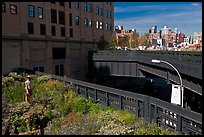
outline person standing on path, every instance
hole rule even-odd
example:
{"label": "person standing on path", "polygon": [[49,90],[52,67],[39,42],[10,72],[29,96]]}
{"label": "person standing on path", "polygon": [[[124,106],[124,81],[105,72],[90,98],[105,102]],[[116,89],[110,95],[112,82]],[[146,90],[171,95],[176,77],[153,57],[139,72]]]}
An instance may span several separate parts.
{"label": "person standing on path", "polygon": [[31,80],[30,82],[31,78],[30,75],[27,75],[27,80],[25,82],[25,101],[29,103],[31,94]]}

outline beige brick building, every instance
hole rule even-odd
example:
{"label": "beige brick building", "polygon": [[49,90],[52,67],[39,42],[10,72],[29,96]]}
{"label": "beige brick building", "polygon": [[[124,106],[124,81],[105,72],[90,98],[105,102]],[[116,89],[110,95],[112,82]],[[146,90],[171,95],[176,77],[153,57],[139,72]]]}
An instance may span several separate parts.
{"label": "beige brick building", "polygon": [[108,42],[113,34],[114,24],[114,2],[2,2],[2,74],[5,74],[20,66],[25,68],[32,69],[59,75],[65,75],[74,78],[84,79],[88,69],[88,50],[97,50],[97,43],[102,36]]}

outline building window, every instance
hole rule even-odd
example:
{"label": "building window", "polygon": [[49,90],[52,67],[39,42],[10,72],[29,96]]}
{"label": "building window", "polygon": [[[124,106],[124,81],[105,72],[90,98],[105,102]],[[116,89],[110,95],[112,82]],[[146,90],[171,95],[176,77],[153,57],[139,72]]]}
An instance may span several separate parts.
{"label": "building window", "polygon": [[79,25],[79,16],[76,16],[76,25]]}
{"label": "building window", "polygon": [[111,11],[109,11],[109,18],[111,18]]}
{"label": "building window", "polygon": [[17,6],[15,5],[10,4],[10,13],[13,14],[17,14]]}
{"label": "building window", "polygon": [[108,15],[109,13],[107,9],[106,12],[106,17],[110,16]]}
{"label": "building window", "polygon": [[99,8],[100,7],[96,6],[96,14],[99,14]]}
{"label": "building window", "polygon": [[106,23],[106,30],[108,30],[108,23]]}
{"label": "building window", "polygon": [[84,26],[87,27],[88,25],[88,19],[86,17],[84,21]]}
{"label": "building window", "polygon": [[92,12],[92,4],[87,5],[90,6],[88,8],[89,12]]}
{"label": "building window", "polygon": [[98,30],[99,26],[99,21],[96,21],[96,27]]}
{"label": "building window", "polygon": [[70,13],[69,16],[69,23],[71,27],[72,25],[72,13]]}
{"label": "building window", "polygon": [[4,2],[2,2],[2,13],[6,12],[6,6]]}
{"label": "building window", "polygon": [[71,2],[69,2],[69,7],[71,10]]}
{"label": "building window", "polygon": [[75,2],[75,6],[78,10],[79,8],[79,2]]}
{"label": "building window", "polygon": [[40,67],[33,67],[34,72],[35,71],[44,72],[44,67],[42,66],[38,66]]}
{"label": "building window", "polygon": [[39,7],[38,8],[38,18],[41,19],[43,18],[43,8]]}
{"label": "building window", "polygon": [[55,65],[55,75],[62,76],[64,75],[64,65],[62,64],[60,65]]}
{"label": "building window", "polygon": [[28,22],[28,34],[34,34],[34,24],[30,22]]}
{"label": "building window", "polygon": [[99,15],[102,16],[103,12],[102,8],[100,8],[100,12]]}
{"label": "building window", "polygon": [[52,36],[56,36],[56,31],[55,26],[51,26],[51,30]]}
{"label": "building window", "polygon": [[51,9],[51,23],[57,23],[57,11],[53,9]]}
{"label": "building window", "polygon": [[110,6],[111,4],[111,2],[106,2],[106,4]]}
{"label": "building window", "polygon": [[64,48],[52,48],[52,59],[65,59],[66,57],[66,49]]}
{"label": "building window", "polygon": [[64,6],[64,2],[59,2],[59,4],[60,6]]}
{"label": "building window", "polygon": [[84,2],[84,11],[87,11],[87,2]]}
{"label": "building window", "polygon": [[103,29],[103,22],[100,22],[100,29]]}
{"label": "building window", "polygon": [[73,28],[70,28],[70,37],[73,37]]}
{"label": "building window", "polygon": [[111,32],[112,29],[112,25],[110,23],[109,25],[109,29]]}
{"label": "building window", "polygon": [[34,6],[33,5],[29,5],[29,17],[35,17],[35,13]]}
{"label": "building window", "polygon": [[92,27],[92,21],[93,20],[89,19],[89,24],[88,22],[89,27]]}
{"label": "building window", "polygon": [[61,36],[64,37],[65,37],[65,28],[63,27],[61,27]]}
{"label": "building window", "polygon": [[46,35],[46,25],[44,24],[40,24],[40,34],[42,35]]}
{"label": "building window", "polygon": [[59,11],[59,24],[60,24],[64,25],[65,23],[65,13],[61,11]]}

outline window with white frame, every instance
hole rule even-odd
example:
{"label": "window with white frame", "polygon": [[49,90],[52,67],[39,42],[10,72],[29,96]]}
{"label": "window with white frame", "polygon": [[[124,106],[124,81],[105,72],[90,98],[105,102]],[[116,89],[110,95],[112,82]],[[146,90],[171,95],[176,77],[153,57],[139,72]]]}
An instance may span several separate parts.
{"label": "window with white frame", "polygon": [[99,26],[99,21],[96,21],[96,27],[98,30]]}
{"label": "window with white frame", "polygon": [[39,19],[43,19],[43,8],[42,7],[38,7],[38,17]]}
{"label": "window with white frame", "polygon": [[79,25],[79,16],[76,16],[76,25]]}
{"label": "window with white frame", "polygon": [[100,29],[103,29],[103,22],[100,22]]}
{"label": "window with white frame", "polygon": [[93,20],[89,19],[89,27],[92,27],[92,21]]}
{"label": "window with white frame", "polygon": [[17,6],[12,4],[10,4],[10,13],[13,14],[17,14]]}
{"label": "window with white frame", "polygon": [[88,19],[86,17],[84,20],[84,26],[87,27],[88,25]]}

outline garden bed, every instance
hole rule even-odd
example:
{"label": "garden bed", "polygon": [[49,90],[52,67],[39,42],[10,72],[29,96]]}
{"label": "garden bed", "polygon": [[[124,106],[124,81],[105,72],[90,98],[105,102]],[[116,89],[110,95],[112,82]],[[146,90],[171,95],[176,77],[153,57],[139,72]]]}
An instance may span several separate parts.
{"label": "garden bed", "polygon": [[[7,127],[2,127],[2,131],[4,128],[4,134],[7,135],[12,134],[23,135],[27,134],[32,135],[97,135],[155,135],[178,134],[177,132],[171,132],[166,129],[159,128],[156,124],[145,124],[144,119],[138,118],[133,114],[131,114],[124,110],[116,110],[110,107],[106,107],[92,102],[81,97],[76,93],[75,88],[71,85],[65,85],[64,83],[57,80],[53,80],[49,75],[43,76],[31,75],[32,81],[31,80],[32,95],[30,103],[31,104],[24,102],[24,87],[25,75],[21,76],[14,72],[13,72],[6,76],[2,76],[2,125],[5,125]],[[35,104],[31,103],[35,100]],[[10,130],[13,129],[13,132]]]}

